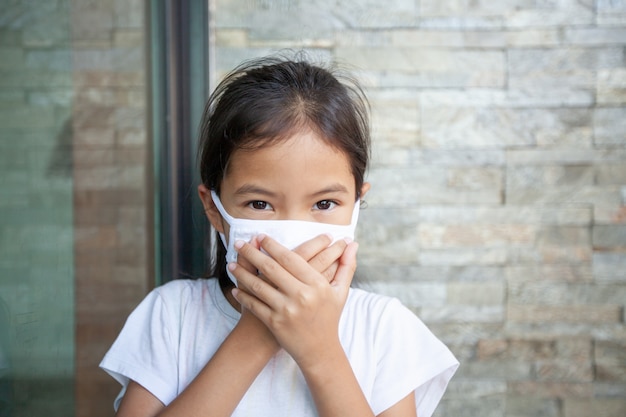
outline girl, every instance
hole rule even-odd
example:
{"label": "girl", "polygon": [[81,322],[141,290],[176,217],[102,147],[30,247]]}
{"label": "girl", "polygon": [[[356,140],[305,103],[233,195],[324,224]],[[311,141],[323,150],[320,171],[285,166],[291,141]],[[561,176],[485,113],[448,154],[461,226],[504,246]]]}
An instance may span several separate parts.
{"label": "girl", "polygon": [[369,153],[369,129],[365,100],[358,85],[331,71],[304,61],[273,58],[245,63],[227,76],[210,98],[203,119],[199,153],[202,184],[198,190],[208,218],[219,237],[210,279],[174,280],[152,291],[132,314],[100,365],[124,386],[114,405],[118,416],[348,416],[430,417],[458,365],[452,353],[407,309],[394,299],[350,288],[356,265],[357,243],[352,240],[361,200],[371,186],[364,179]]}

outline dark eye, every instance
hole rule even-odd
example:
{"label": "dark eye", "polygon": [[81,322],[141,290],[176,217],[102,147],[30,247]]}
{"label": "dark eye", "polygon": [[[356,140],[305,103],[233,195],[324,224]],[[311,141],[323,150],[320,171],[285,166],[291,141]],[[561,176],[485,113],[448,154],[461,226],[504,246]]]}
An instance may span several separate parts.
{"label": "dark eye", "polygon": [[319,210],[328,210],[334,207],[336,203],[330,200],[321,200],[315,204],[315,208]]}
{"label": "dark eye", "polygon": [[256,210],[267,210],[269,206],[269,205],[267,202],[263,201],[254,201],[250,203],[249,203],[252,208]]}

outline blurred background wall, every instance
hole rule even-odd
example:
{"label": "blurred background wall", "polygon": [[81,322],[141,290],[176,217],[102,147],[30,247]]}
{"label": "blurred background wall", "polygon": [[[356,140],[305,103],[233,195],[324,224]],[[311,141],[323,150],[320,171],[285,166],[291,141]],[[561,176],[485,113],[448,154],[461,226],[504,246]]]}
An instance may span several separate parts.
{"label": "blurred background wall", "polygon": [[0,5],[0,296],[7,321],[0,320],[6,371],[0,371],[0,416],[112,416],[111,400],[119,388],[97,368],[98,361],[119,330],[124,318],[154,283],[147,272],[151,267],[149,212],[153,209],[147,186],[152,167],[148,153],[147,121],[148,69],[145,61],[147,32],[144,1],[135,0],[1,0]]}
{"label": "blurred background wall", "polygon": [[[209,11],[210,46],[207,52],[212,84],[242,60],[286,48],[305,49],[314,57],[350,65],[365,87],[372,104],[374,155],[368,178],[372,185],[359,227],[360,255],[359,286],[401,298],[454,351],[462,364],[437,412],[438,416],[622,417],[626,408],[626,0],[509,0],[496,2],[457,0],[332,1],[210,0]],[[138,0],[2,0],[0,8],[0,316],[0,415],[109,416],[118,385],[96,366],[131,310],[155,284],[153,119],[154,104],[151,60],[153,32],[148,13],[158,3]]]}

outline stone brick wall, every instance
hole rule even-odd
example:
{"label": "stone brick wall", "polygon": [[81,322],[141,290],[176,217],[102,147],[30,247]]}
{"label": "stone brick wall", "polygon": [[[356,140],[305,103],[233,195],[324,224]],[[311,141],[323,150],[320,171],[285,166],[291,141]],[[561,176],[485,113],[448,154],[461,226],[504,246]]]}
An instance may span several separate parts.
{"label": "stone brick wall", "polygon": [[449,345],[463,363],[436,414],[440,416],[481,416],[614,417],[626,415],[626,0],[498,1],[422,0],[378,2],[361,0],[295,2],[264,0],[215,0],[213,6],[216,78],[245,58],[263,55],[281,48],[306,49],[313,55],[350,64],[366,87],[373,107],[374,157],[368,178],[372,186],[359,228],[361,285],[399,298],[412,309]]}

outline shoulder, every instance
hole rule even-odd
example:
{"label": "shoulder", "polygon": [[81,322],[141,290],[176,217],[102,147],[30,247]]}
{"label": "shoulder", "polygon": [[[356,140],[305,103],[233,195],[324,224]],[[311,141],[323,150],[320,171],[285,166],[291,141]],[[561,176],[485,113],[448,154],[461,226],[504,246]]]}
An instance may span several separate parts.
{"label": "shoulder", "polygon": [[374,293],[359,289],[351,289],[342,318],[346,327],[357,329],[367,334],[376,347],[385,349],[392,348],[387,344],[391,341],[402,340],[404,345],[409,346],[416,351],[430,351],[447,350],[443,344],[414,312],[408,308],[397,298]]}
{"label": "shoulder", "polygon": [[168,282],[155,288],[152,292],[156,295],[165,299],[184,297],[192,297],[201,296],[203,292],[208,291],[211,281],[215,281],[217,280],[201,279],[177,279]]}
{"label": "shoulder", "polygon": [[206,301],[207,295],[214,291],[211,287],[215,284],[217,280],[205,279],[189,280],[191,279],[179,279],[170,281],[155,288],[149,292],[136,309],[134,313],[154,314],[158,311],[162,315],[179,315],[185,311],[188,307],[193,307]]}
{"label": "shoulder", "polygon": [[201,299],[216,289],[215,287],[219,288],[215,279],[175,279],[155,288],[151,293],[155,297],[161,298],[165,302],[175,302],[177,303]]}

